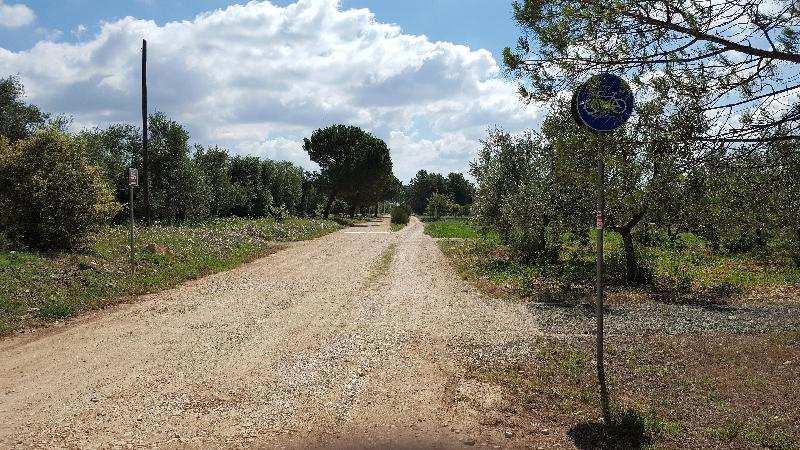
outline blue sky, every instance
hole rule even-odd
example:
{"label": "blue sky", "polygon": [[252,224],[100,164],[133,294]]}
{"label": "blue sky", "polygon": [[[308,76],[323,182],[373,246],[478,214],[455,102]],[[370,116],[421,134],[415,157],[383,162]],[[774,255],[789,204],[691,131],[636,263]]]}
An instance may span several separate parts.
{"label": "blue sky", "polygon": [[[501,49],[514,44],[518,36],[517,30],[512,18],[511,1],[497,0],[342,0],[342,8],[367,8],[374,12],[379,21],[399,24],[407,34],[425,34],[432,39],[465,44],[473,48],[483,48],[491,51],[499,61]],[[45,30],[59,30],[64,41],[76,40],[72,32],[82,25],[86,27],[88,34],[97,33],[101,21],[112,21],[127,16],[153,20],[160,24],[171,21],[190,19],[198,14],[247,1],[210,0],[172,1],[168,0],[30,0],[22,2],[34,10],[37,16],[36,26],[21,30],[0,28],[0,42],[3,47],[12,50],[23,50],[30,47],[40,40]],[[293,2],[289,0],[275,0],[274,4],[284,6]],[[5,1],[10,5],[20,1]]]}
{"label": "blue sky", "polygon": [[150,41],[150,104],[187,126],[195,143],[224,146],[234,153],[289,160],[314,169],[301,147],[302,139],[316,128],[337,122],[360,125],[385,140],[391,146],[397,176],[408,181],[418,169],[441,172],[466,171],[487,129],[498,125],[514,133],[535,126],[541,115],[536,106],[524,106],[518,100],[516,83],[503,75],[499,59],[502,48],[515,42],[519,33],[511,17],[511,0],[278,0],[246,3],[214,0],[175,1],[161,0],[99,1],[87,0],[0,0],[0,78],[17,73],[26,85],[29,100],[51,113],[72,115],[75,129],[125,122],[136,123],[139,89],[138,53],[142,37]]}

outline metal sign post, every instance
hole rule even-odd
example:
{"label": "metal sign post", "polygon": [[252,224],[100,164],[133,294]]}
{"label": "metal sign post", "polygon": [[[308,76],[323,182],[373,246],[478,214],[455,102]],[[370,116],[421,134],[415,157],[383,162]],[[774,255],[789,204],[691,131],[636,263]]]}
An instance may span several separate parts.
{"label": "metal sign post", "polygon": [[609,399],[604,370],[604,239],[605,217],[605,169],[604,165],[605,135],[624,125],[632,114],[634,105],[633,93],[627,83],[616,75],[606,73],[591,77],[588,81],[579,86],[572,97],[572,113],[576,121],[596,134],[597,154],[597,209],[596,224],[597,246],[596,273],[596,310],[597,332],[596,343],[597,375],[600,388],[601,405],[604,420],[606,424],[610,423]]}
{"label": "metal sign post", "polygon": [[608,425],[610,418],[608,391],[605,381],[604,361],[604,247],[605,197],[605,173],[602,140],[599,135],[597,141],[599,143],[597,155],[597,209],[596,230],[597,240],[596,273],[596,317],[597,339],[596,347],[597,373],[600,386],[600,392],[604,421]]}
{"label": "metal sign post", "polygon": [[130,213],[129,235],[130,255],[130,260],[132,271],[135,263],[135,250],[134,229],[135,225],[134,208],[134,188],[139,185],[139,177],[138,170],[134,168],[129,168],[128,173],[128,181],[130,197],[129,207]]}

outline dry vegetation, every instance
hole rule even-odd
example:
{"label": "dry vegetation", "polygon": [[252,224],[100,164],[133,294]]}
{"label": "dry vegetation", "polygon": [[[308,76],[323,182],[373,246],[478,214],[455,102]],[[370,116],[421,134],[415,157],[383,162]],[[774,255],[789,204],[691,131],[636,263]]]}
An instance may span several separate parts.
{"label": "dry vegetation", "polygon": [[576,445],[580,448],[632,448],[650,446],[673,448],[745,448],[762,447],[782,449],[796,448],[800,442],[800,398],[795,383],[800,377],[800,333],[753,335],[614,336],[608,341],[607,366],[617,424],[613,429],[604,428],[598,423],[599,404],[594,373],[593,342],[591,338],[541,338],[531,344],[535,349],[531,358],[486,358],[468,361],[465,378],[502,388],[502,401],[489,407],[471,406],[479,410],[485,423],[511,430],[515,436],[532,438],[546,448]]}

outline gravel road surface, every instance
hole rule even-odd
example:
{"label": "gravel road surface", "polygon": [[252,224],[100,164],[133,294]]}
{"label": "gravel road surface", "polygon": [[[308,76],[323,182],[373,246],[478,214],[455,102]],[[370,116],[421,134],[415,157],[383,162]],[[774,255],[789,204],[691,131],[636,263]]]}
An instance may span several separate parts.
{"label": "gravel road surface", "polygon": [[[29,447],[139,447],[196,448],[200,447],[321,448],[406,447],[527,446],[523,437],[506,437],[503,430],[484,426],[469,405],[490,403],[498,394],[492,387],[458,381],[460,355],[467,348],[514,346],[540,333],[535,312],[523,306],[484,300],[476,290],[455,275],[433,239],[423,235],[423,225],[415,219],[404,231],[390,234],[387,221],[347,229],[288,249],[247,265],[57,326],[0,340],[0,448]],[[447,401],[454,390],[463,401]]]}

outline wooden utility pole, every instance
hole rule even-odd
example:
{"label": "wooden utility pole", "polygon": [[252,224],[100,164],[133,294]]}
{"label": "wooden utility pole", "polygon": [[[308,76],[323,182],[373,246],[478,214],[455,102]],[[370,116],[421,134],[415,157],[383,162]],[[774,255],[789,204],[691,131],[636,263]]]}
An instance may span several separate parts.
{"label": "wooden utility pole", "polygon": [[148,116],[147,93],[147,41],[143,39],[142,52],[142,133],[142,181],[144,201],[144,220],[147,225],[151,225],[151,204],[149,184],[149,163],[148,140]]}

